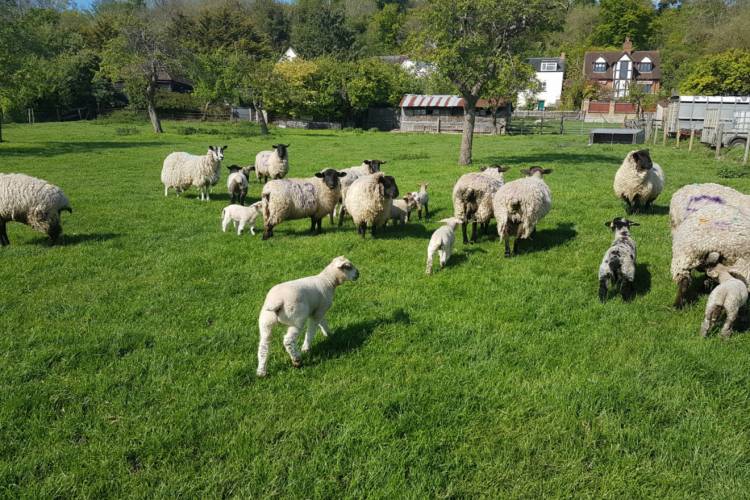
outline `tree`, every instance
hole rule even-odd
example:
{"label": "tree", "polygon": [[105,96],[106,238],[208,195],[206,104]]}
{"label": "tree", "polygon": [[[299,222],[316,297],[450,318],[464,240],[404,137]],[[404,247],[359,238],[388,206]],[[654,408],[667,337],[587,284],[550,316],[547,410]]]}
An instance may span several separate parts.
{"label": "tree", "polygon": [[468,165],[472,160],[472,146],[477,102],[488,84],[497,78],[504,66],[512,62],[512,54],[523,54],[533,42],[539,41],[543,32],[556,26],[565,6],[565,1],[516,0],[427,0],[420,14],[421,25],[413,40],[415,57],[423,58],[436,65],[438,71],[447,77],[458,89],[464,100],[464,123],[459,164]]}
{"label": "tree", "polygon": [[680,87],[683,93],[698,95],[750,95],[750,51],[735,49],[713,55],[705,56],[695,63],[690,73]]}
{"label": "tree", "polygon": [[655,15],[655,9],[649,0],[601,0],[599,7],[599,22],[594,31],[592,39],[593,43],[604,46],[620,46],[626,37],[630,38],[636,48],[646,48],[652,34],[652,25]]}
{"label": "tree", "polygon": [[330,55],[342,59],[349,58],[354,40],[354,34],[346,23],[344,10],[329,0],[302,0],[296,6],[292,31],[292,44],[305,58],[313,58],[326,55]]}
{"label": "tree", "polygon": [[193,95],[204,102],[202,120],[206,120],[210,105],[218,101],[231,98],[235,90],[235,85],[238,83],[231,72],[232,68],[225,64],[231,53],[224,49],[218,48],[206,53],[198,52],[189,59],[189,68],[188,72],[193,82]]}
{"label": "tree", "polygon": [[489,82],[485,87],[483,94],[484,98],[489,102],[493,117],[493,127],[496,133],[498,133],[497,120],[497,114],[499,109],[504,106],[515,101],[519,93],[524,92],[530,94],[534,94],[539,91],[541,86],[539,81],[535,79],[535,72],[533,67],[518,57],[514,57],[508,63],[503,66],[496,79]]}

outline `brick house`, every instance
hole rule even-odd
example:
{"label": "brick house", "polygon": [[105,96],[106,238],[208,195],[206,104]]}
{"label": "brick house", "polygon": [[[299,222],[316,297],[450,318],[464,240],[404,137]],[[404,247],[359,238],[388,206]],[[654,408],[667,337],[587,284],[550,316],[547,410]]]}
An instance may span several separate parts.
{"label": "brick house", "polygon": [[621,51],[594,51],[586,52],[584,62],[584,74],[587,81],[594,82],[609,90],[615,99],[626,97],[632,85],[639,85],[648,93],[659,93],[661,75],[660,68],[660,54],[659,50],[634,51],[630,39],[626,38]]}

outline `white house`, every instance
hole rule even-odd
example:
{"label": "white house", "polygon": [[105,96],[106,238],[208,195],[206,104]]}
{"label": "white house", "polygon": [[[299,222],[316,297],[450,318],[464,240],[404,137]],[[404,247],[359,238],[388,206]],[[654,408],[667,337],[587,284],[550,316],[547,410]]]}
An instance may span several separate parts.
{"label": "white house", "polygon": [[291,61],[292,61],[298,58],[298,55],[296,51],[291,47],[289,47],[280,58],[278,62]]}
{"label": "white house", "polygon": [[528,59],[528,63],[534,67],[536,74],[535,78],[540,82],[541,88],[539,92],[535,94],[527,92],[522,92],[518,97],[518,107],[522,108],[526,107],[527,103],[532,100],[536,102],[537,109],[542,110],[548,107],[552,107],[557,106],[560,100],[562,92],[566,62],[564,54],[557,58],[532,58]]}
{"label": "white house", "polygon": [[387,63],[400,65],[404,70],[413,75],[421,78],[429,75],[434,72],[435,68],[432,64],[420,61],[415,61],[404,55],[392,55],[390,56],[379,56],[379,59]]}

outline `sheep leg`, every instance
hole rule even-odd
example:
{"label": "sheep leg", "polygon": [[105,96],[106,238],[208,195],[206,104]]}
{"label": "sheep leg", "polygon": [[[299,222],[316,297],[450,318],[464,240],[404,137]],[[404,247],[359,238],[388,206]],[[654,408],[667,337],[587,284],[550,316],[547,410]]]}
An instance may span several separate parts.
{"label": "sheep leg", "polygon": [[362,222],[359,226],[358,228],[358,232],[364,240],[366,233],[367,226],[366,222]]}
{"label": "sheep leg", "polygon": [[6,221],[4,220],[0,220],[0,246],[6,246],[10,244],[7,234],[7,230]]}
{"label": "sheep leg", "polygon": [[342,204],[339,210],[339,218],[338,225],[340,228],[343,224],[345,213],[346,211],[343,205]]}
{"label": "sheep leg", "polygon": [[289,326],[288,330],[284,337],[283,342],[284,346],[290,357],[292,362],[292,365],[297,368],[301,367],[301,357],[296,344],[298,336],[300,332],[300,328],[295,326]]}
{"label": "sheep leg", "polygon": [[228,215],[225,215],[222,221],[222,231],[225,232],[227,231],[227,228],[231,219]]}
{"label": "sheep leg", "polygon": [[599,282],[599,291],[598,293],[600,302],[604,303],[606,301],[608,290],[608,285],[607,287],[608,280],[606,277],[602,277]]}
{"label": "sheep leg", "polygon": [[376,234],[376,224],[374,223],[372,223],[371,228],[371,236],[374,238]]}
{"label": "sheep leg", "polygon": [[267,364],[269,347],[273,326],[278,323],[278,316],[272,311],[262,311],[259,320],[259,324],[260,338],[258,350],[258,365],[256,373],[258,377],[262,377],[266,375]]}
{"label": "sheep leg", "polygon": [[449,256],[447,251],[442,248],[438,250],[439,260],[441,270],[444,269],[447,263]]}
{"label": "sheep leg", "polygon": [[328,337],[330,334],[330,328],[328,324],[326,319],[323,317],[318,320],[318,326],[319,326],[324,337]]}
{"label": "sheep leg", "polygon": [[468,221],[464,221],[464,222],[461,226],[462,228],[463,244],[468,244],[469,242],[467,235],[467,226],[466,222]]}
{"label": "sheep leg", "polygon": [[477,223],[475,220],[472,224],[472,232],[471,243],[476,243],[477,239]]}
{"label": "sheep leg", "polygon": [[266,240],[273,236],[273,225],[268,224],[264,224],[264,233],[262,239],[262,240]]}
{"label": "sheep leg", "polygon": [[512,255],[518,255],[519,247],[519,241],[522,239],[517,237],[514,240]]}
{"label": "sheep leg", "polygon": [[210,201],[210,186],[208,185],[206,185],[204,189],[205,191],[205,201]]}
{"label": "sheep leg", "polygon": [[311,227],[310,232],[313,234],[315,234],[316,226],[316,221],[314,217],[311,217]]}
{"label": "sheep leg", "polygon": [[425,219],[428,220],[430,216],[429,213],[428,205],[427,201],[424,205],[425,213]]}
{"label": "sheep leg", "polygon": [[623,299],[625,302],[632,300],[634,296],[634,291],[633,282],[628,280],[623,280],[621,288]]}
{"label": "sheep leg", "polygon": [[504,244],[504,256],[507,258],[511,257],[510,245],[508,236],[503,238]]}
{"label": "sheep leg", "polygon": [[683,308],[686,302],[686,297],[690,283],[690,276],[685,276],[680,278],[678,282],[678,289],[676,298],[674,303],[674,307],[679,309]]}
{"label": "sheep leg", "polygon": [[322,223],[323,217],[322,217],[318,219],[317,220],[317,232],[318,234],[322,233]]}
{"label": "sheep leg", "polygon": [[725,322],[720,333],[721,337],[725,339],[729,338],[733,334],[732,330],[733,326],[738,314],[738,311],[727,311],[726,318]]}
{"label": "sheep leg", "polygon": [[164,190],[164,196],[167,197],[168,195],[168,186],[165,185]]}
{"label": "sheep leg", "polygon": [[418,220],[422,220],[422,209],[421,205],[419,205],[417,210],[418,216]]}
{"label": "sheep leg", "polygon": [[721,314],[722,306],[714,305],[710,310],[706,312],[701,328],[701,334],[703,338],[707,337],[708,333],[713,327]]}
{"label": "sheep leg", "polygon": [[240,220],[237,230],[237,233],[239,237],[242,233],[244,229],[246,222],[246,220],[242,219],[244,220]]}
{"label": "sheep leg", "polygon": [[305,336],[302,347],[302,353],[307,353],[311,350],[311,346],[314,339],[314,335],[317,328],[317,322],[311,317],[308,321],[307,328]]}
{"label": "sheep leg", "polygon": [[427,254],[426,273],[427,275],[431,275],[433,270],[433,260],[434,250],[431,246],[428,250]]}

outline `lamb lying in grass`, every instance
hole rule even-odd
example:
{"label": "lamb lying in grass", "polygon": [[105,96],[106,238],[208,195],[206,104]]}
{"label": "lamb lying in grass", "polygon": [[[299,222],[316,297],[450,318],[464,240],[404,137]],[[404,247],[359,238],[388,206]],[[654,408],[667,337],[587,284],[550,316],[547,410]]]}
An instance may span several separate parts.
{"label": "lamb lying in grass", "polygon": [[439,260],[440,268],[444,269],[451,256],[455,237],[455,229],[457,225],[462,224],[461,219],[453,217],[439,221],[445,224],[436,230],[432,235],[428,245],[427,254],[426,274],[432,274],[433,260],[436,251],[439,255]]}
{"label": "lamb lying in grass", "polygon": [[724,312],[727,318],[722,327],[720,335],[725,338],[731,337],[734,323],[740,311],[746,305],[748,298],[748,290],[745,282],[732,273],[732,269],[722,264],[717,264],[705,273],[711,278],[718,279],[719,284],[710,294],[706,306],[704,320],[701,327],[701,335],[705,337]]}
{"label": "lamb lying in grass", "polygon": [[251,235],[255,235],[254,225],[257,218],[262,212],[262,200],[247,207],[237,204],[233,204],[226,207],[222,210],[222,229],[225,233],[231,221],[236,228],[239,237],[247,224],[249,226]]}

